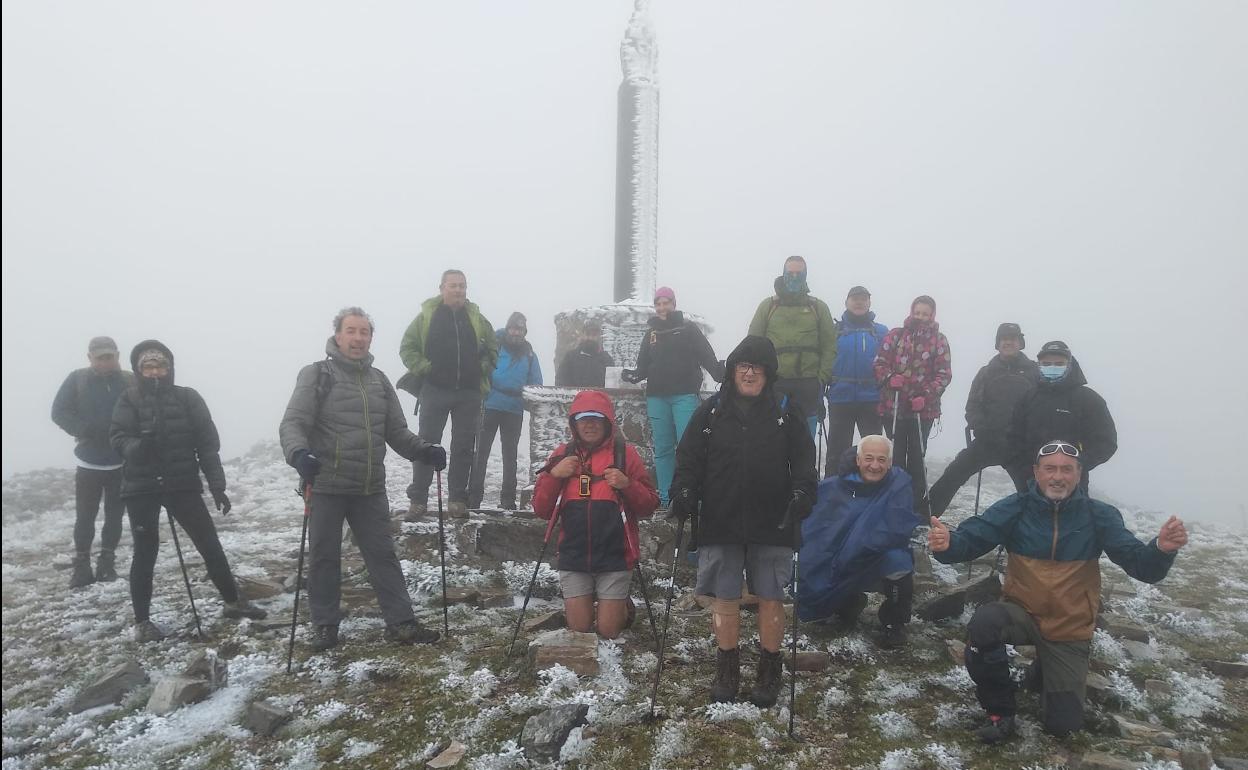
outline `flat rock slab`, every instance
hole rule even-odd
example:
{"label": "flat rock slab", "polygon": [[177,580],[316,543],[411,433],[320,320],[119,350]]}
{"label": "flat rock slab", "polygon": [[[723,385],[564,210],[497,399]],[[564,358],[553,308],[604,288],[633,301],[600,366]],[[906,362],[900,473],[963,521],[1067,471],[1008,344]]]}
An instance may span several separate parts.
{"label": "flat rock slab", "polygon": [[191,656],[182,675],[189,679],[205,680],[213,691],[225,686],[228,681],[228,664],[218,656],[216,652],[207,650],[199,650]]}
{"label": "flat rock slab", "polygon": [[452,741],[449,746],[426,764],[426,767],[432,770],[439,770],[456,766],[462,760],[468,748],[463,744],[457,741]]}
{"label": "flat rock slab", "polygon": [[292,624],[292,616],[270,615],[263,619],[250,621],[252,627],[261,630],[271,631],[280,630],[284,630],[289,631]]}
{"label": "flat rock slab", "polygon": [[977,605],[995,601],[1000,598],[1002,589],[999,575],[991,574],[968,582],[963,581],[944,589],[934,598],[926,602],[919,607],[916,614],[922,619],[930,622],[957,617],[961,614],[967,604]]}
{"label": "flat rock slab", "polygon": [[785,655],[786,666],[791,670],[795,668],[798,671],[817,672],[825,670],[828,666],[830,661],[830,653],[817,651],[797,652],[795,664],[793,656]]}
{"label": "flat rock slab", "polygon": [[1248,770],[1248,758],[1241,758],[1223,755],[1221,755],[1216,758],[1217,765],[1224,770]]}
{"label": "flat rock slab", "polygon": [[140,664],[132,660],[110,669],[102,676],[79,692],[69,707],[70,713],[76,713],[100,706],[119,703],[127,692],[148,681],[148,676]]}
{"label": "flat rock slab", "polygon": [[1148,644],[1128,639],[1119,641],[1132,659],[1146,661],[1155,661],[1160,660],[1161,656],[1157,650]]}
{"label": "flat rock slab", "polygon": [[175,676],[160,680],[155,687],[146,707],[151,713],[162,716],[171,713],[179,707],[204,700],[213,692],[206,681],[179,676]]}
{"label": "flat rock slab", "polygon": [[1150,697],[1157,698],[1163,698],[1172,694],[1173,688],[1169,682],[1163,680],[1147,679],[1144,684],[1145,691]]}
{"label": "flat rock slab", "polygon": [[1072,764],[1072,770],[1137,770],[1140,764],[1139,762],[1122,757],[1101,752],[1091,751],[1073,759]]}
{"label": "flat rock slab", "polygon": [[286,586],[282,581],[265,579],[261,580],[236,575],[235,579],[240,595],[249,600],[255,601],[274,597],[286,592]]}
{"label": "flat rock slab", "polygon": [[515,599],[513,593],[507,588],[492,586],[479,588],[478,593],[477,607],[486,608],[508,608],[515,606]]}
{"label": "flat rock slab", "polygon": [[257,735],[266,737],[272,735],[283,725],[290,721],[293,716],[290,712],[266,701],[256,701],[249,704],[241,725]]}
{"label": "flat rock slab", "polygon": [[1182,749],[1179,753],[1179,762],[1182,770],[1211,770],[1214,764],[1212,754],[1207,749],[1195,748],[1193,749]]}
{"label": "flat rock slab", "polygon": [[1124,739],[1136,740],[1157,746],[1173,746],[1177,738],[1175,734],[1160,727],[1128,719],[1120,715],[1114,714],[1112,718],[1117,734]]}
{"label": "flat rock slab", "polygon": [[[480,595],[479,591],[475,589],[448,586],[446,593],[446,602],[447,606],[463,605],[470,605],[477,606]],[[441,606],[441,596],[438,596],[438,606]]]}
{"label": "flat rock slab", "polygon": [[946,645],[950,658],[955,665],[965,665],[965,649],[966,645],[963,641],[955,639],[946,640]]}
{"label": "flat rock slab", "polygon": [[532,617],[526,620],[523,627],[525,631],[530,633],[535,632],[560,629],[566,627],[566,618],[563,610],[557,610]]}
{"label": "flat rock slab", "polygon": [[521,742],[527,757],[550,761],[556,760],[572,729],[585,723],[589,705],[583,704],[565,704],[533,716],[526,721],[522,731]]}
{"label": "flat rock slab", "polygon": [[1248,663],[1225,661],[1206,660],[1202,662],[1202,666],[1221,677],[1230,678],[1244,678],[1248,677]]}
{"label": "flat rock slab", "polygon": [[1112,691],[1112,686],[1110,680],[1103,675],[1090,671],[1086,678],[1086,692],[1089,700],[1100,705],[1104,705],[1113,701],[1115,698]]}
{"label": "flat rock slab", "polygon": [[540,670],[559,663],[580,675],[595,675],[600,671],[597,656],[597,634],[577,632],[566,629],[544,632],[530,643],[529,652],[534,668]]}

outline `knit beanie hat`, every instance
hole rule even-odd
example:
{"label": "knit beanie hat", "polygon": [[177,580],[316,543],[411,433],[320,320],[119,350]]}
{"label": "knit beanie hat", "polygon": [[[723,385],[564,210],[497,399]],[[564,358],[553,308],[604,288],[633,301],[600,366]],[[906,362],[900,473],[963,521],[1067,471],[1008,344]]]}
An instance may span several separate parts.
{"label": "knit beanie hat", "polygon": [[666,298],[670,300],[674,303],[676,302],[676,297],[673,289],[669,287],[664,286],[658,288],[655,293],[654,300],[656,301],[661,298]]}
{"label": "knit beanie hat", "polygon": [[142,369],[145,364],[152,364],[161,367],[168,367],[169,364],[168,359],[162,350],[155,348],[149,348],[141,353],[138,358],[139,369]]}
{"label": "knit beanie hat", "polygon": [[509,317],[506,326],[509,329],[514,328],[522,330],[527,333],[527,320],[524,314],[518,311],[515,311]]}
{"label": "knit beanie hat", "polygon": [[1015,323],[1001,323],[997,330],[994,345],[994,349],[999,349],[1002,339],[1008,337],[1016,337],[1019,341],[1019,346],[1020,350],[1025,349],[1025,339],[1020,326]]}

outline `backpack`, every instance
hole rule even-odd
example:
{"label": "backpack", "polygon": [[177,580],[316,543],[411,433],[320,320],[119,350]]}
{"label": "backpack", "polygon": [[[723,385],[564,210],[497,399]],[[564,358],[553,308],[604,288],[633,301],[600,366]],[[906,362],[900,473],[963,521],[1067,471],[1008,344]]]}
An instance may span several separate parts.
{"label": "backpack", "polygon": [[[801,353],[806,352],[822,353],[822,344],[818,305],[814,297],[806,294],[806,305],[815,316],[816,336],[816,342],[814,346],[786,346],[782,348],[776,348],[776,354],[795,352],[799,354],[798,361],[799,369],[801,362]],[[763,327],[762,336],[766,336],[770,321],[780,304],[779,297],[773,296]]]}
{"label": "backpack", "polygon": [[[714,423],[719,411],[719,401],[720,393],[717,391],[705,401],[712,405],[708,417],[708,425],[703,431],[707,436],[711,435]],[[792,415],[787,408],[789,398],[789,394],[781,394],[779,405],[781,416],[779,421],[781,424]]]}

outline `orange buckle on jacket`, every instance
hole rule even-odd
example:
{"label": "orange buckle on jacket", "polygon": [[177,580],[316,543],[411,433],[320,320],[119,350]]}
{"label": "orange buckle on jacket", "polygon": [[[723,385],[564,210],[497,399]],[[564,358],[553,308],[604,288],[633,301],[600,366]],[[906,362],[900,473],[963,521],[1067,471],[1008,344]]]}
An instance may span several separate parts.
{"label": "orange buckle on jacket", "polygon": [[591,476],[583,473],[579,478],[579,496],[584,498],[591,497]]}

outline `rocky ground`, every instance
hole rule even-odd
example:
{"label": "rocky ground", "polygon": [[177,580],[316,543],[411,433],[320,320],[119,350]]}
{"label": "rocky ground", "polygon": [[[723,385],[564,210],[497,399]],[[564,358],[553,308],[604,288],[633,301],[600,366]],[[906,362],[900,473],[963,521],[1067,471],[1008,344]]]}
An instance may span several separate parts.
{"label": "rocky ground", "polygon": [[[1092,729],[1058,742],[1038,730],[1035,696],[1022,695],[1021,738],[1001,748],[981,748],[966,733],[981,718],[959,655],[969,609],[955,595],[967,572],[937,565],[920,579],[925,616],[953,616],[913,622],[909,648],[889,653],[874,646],[872,612],[847,634],[809,623],[800,630],[803,670],[797,679],[796,741],[788,740],[788,687],[779,707],[763,712],[748,704],[708,706],[704,695],[714,667],[708,615],[687,594],[693,572],[681,563],[656,720],[646,719],[657,656],[638,584],[639,623],[619,642],[598,642],[558,631],[556,575],[544,568],[521,645],[509,660],[505,652],[541,536],[541,524],[525,516],[478,514],[451,527],[447,573],[453,588],[449,638],[430,646],[389,646],[357,552],[347,543],[344,644],[325,655],[308,652],[306,623],[299,626],[292,675],[284,673],[302,505],[291,491],[293,476],[270,443],[226,464],[235,513],[217,520],[225,547],[246,591],[271,613],[265,622],[222,620],[220,602],[193,551],[186,556],[206,640],[197,639],[176,557],[166,532],[157,568],[154,619],[178,633],[162,644],[134,644],[124,568],[130,562],[128,533],[118,556],[124,579],[71,593],[66,589],[73,507],[72,471],[52,470],[15,476],[3,488],[3,768],[418,768],[422,767],[799,768],[1174,768],[1248,768],[1248,561],[1248,537],[1198,526],[1167,581],[1156,587],[1133,582],[1106,559],[1105,613],[1094,643]],[[405,573],[423,623],[441,626],[436,520],[402,526],[396,536]],[[656,615],[670,565],[670,527],[660,522],[643,529],[652,556],[646,571]],[[397,511],[411,471],[393,456],[387,466],[390,497]],[[1151,537],[1165,516],[1123,508],[1129,526]],[[976,565],[970,601],[993,593],[986,562]],[[972,512],[974,486],[964,488],[947,518],[956,521]],[[986,473],[984,500],[991,501],[1009,491],[1005,476]],[[747,688],[756,658],[750,644],[743,645]],[[1015,649],[1020,672],[1032,650]]]}

